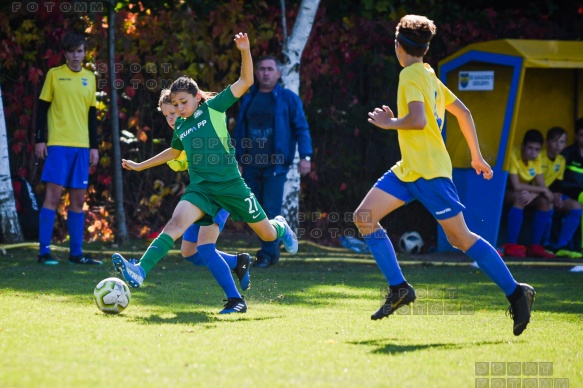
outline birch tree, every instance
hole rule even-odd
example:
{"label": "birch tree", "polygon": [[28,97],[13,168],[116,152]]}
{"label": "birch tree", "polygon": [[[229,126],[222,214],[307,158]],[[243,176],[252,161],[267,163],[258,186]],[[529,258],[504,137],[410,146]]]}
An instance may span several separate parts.
{"label": "birch tree", "polygon": [[[285,0],[280,0],[282,9],[282,22],[284,34],[283,50],[282,52],[284,60],[282,64],[282,74],[281,78],[283,86],[299,95],[300,77],[300,60],[304,49],[307,43],[314,21],[319,6],[320,0],[302,0],[299,12],[292,31],[291,35],[287,37],[287,28],[285,6]],[[299,225],[299,209],[300,175],[298,170],[299,156],[297,146],[293,163],[287,175],[287,180],[284,187],[284,199],[282,209],[282,214],[290,224],[291,228],[297,232]]]}
{"label": "birch tree", "polygon": [[23,242],[23,235],[16,210],[14,195],[10,172],[6,124],[4,113],[1,88],[0,86],[0,218],[2,237],[2,241],[8,243]]}

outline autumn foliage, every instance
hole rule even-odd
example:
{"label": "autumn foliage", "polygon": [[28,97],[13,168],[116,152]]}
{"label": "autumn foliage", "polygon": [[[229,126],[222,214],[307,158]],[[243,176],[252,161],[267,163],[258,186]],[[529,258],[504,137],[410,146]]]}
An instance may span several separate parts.
{"label": "autumn foliage", "polygon": [[[185,2],[118,2],[116,7],[115,76],[113,91],[109,83],[107,1],[102,8],[78,12],[60,12],[58,0],[52,12],[41,6],[34,12],[5,6],[0,15],[0,79],[8,131],[11,171],[29,180],[40,195],[44,191],[40,180],[41,164],[37,164],[34,155],[34,125],[38,96],[48,69],[64,62],[57,43],[68,28],[84,31],[89,41],[87,67],[95,72],[98,84],[98,115],[101,140],[99,165],[92,169],[88,197],[86,240],[111,241],[114,237],[113,168],[121,162],[113,159],[112,142],[120,140],[123,158],[144,160],[168,147],[172,132],[157,109],[159,92],[177,77],[185,74],[194,78],[204,90],[219,91],[238,78],[240,59],[232,41],[235,32],[246,31],[251,38],[254,57],[281,53],[283,36],[279,2],[233,0],[221,2],[200,1],[189,7]],[[393,49],[394,30],[399,18],[413,10],[437,20],[438,33],[427,59],[433,66],[441,59],[472,42],[503,38],[576,39],[582,36],[577,27],[582,20],[575,1],[569,17],[561,22],[556,10],[530,14],[518,9],[466,8],[450,2],[447,12],[438,5],[420,5],[416,2],[402,1],[399,9],[390,1],[342,2],[322,1],[309,41],[302,58],[300,95],[305,104],[314,143],[313,173],[302,180],[301,209],[304,213],[302,226],[306,228],[347,227],[351,221],[330,221],[329,214],[336,213],[343,215],[352,211],[376,179],[400,157],[395,133],[375,130],[366,121],[368,111],[384,103],[394,107],[399,68]],[[124,203],[130,234],[135,237],[144,237],[160,229],[168,219],[188,180],[186,175],[162,166],[139,173],[124,171]],[[110,99],[112,91],[118,94],[121,137],[113,140],[111,130]],[[290,32],[298,10],[298,2],[289,2],[286,15]],[[64,238],[67,230],[62,218],[67,214],[62,206],[56,230],[57,237]],[[231,129],[236,112],[235,107],[228,113]]]}

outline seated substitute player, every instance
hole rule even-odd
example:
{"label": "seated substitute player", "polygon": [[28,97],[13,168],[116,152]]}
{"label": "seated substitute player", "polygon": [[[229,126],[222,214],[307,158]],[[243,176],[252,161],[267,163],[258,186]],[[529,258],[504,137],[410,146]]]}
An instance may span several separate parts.
{"label": "seated substitute player", "polygon": [[[203,240],[212,240],[217,241],[219,235],[223,229],[229,214],[226,210],[221,209],[215,218],[213,225],[201,226],[193,224],[188,228],[182,237],[181,250],[182,256],[187,260],[198,266],[207,266],[208,263],[198,254],[197,245],[199,235],[203,235]],[[225,261],[228,265],[230,269],[234,271],[238,278],[243,291],[249,290],[250,284],[250,269],[251,259],[249,254],[243,253],[233,255],[217,250],[219,254]],[[174,129],[176,121],[178,117],[176,109],[172,104],[170,94],[170,89],[162,89],[159,101],[159,109],[166,119],[169,126]],[[183,150],[178,159],[167,162],[170,168],[176,171],[183,171],[188,169],[188,164]]]}
{"label": "seated substitute player", "polygon": [[379,222],[383,217],[412,200],[419,200],[434,216],[443,228],[450,244],[464,252],[478,264],[482,271],[500,287],[510,302],[509,309],[514,322],[513,335],[521,335],[529,322],[536,291],[529,285],[516,282],[495,248],[479,236],[468,230],[462,211],[464,207],[460,202],[452,178],[452,165],[443,140],[441,132],[446,109],[456,117],[471,152],[471,164],[477,174],[483,174],[484,179],[491,179],[494,173],[481,154],[471,113],[465,106],[436,76],[431,66],[423,63],[423,58],[429,48],[429,43],[436,31],[435,23],[424,16],[406,15],[400,21],[397,27],[395,42],[396,57],[403,68],[400,74],[397,101],[399,118],[394,117],[392,110],[386,105],[369,113],[369,122],[383,129],[397,129],[402,159],[377,181],[356,210],[354,216],[355,222],[389,285],[385,304],[370,317],[375,320],[389,316],[397,309],[414,301],[416,297],[414,288],[407,283],[399,266],[393,245]]}
{"label": "seated substitute player", "polygon": [[[554,201],[553,203],[554,211],[562,214],[562,218],[558,238],[556,242],[549,242],[549,236],[545,238],[544,245],[550,247],[555,253],[557,257],[565,257],[577,259],[583,257],[583,253],[570,250],[568,246],[579,226],[582,213],[582,207],[579,202],[561,193],[561,181],[563,180],[565,169],[565,160],[561,153],[565,148],[567,140],[567,134],[566,130],[560,127],[551,127],[547,133],[545,150],[540,153],[541,161],[541,166],[546,186],[550,189],[554,196]],[[551,227],[550,222],[546,229],[547,234],[550,234]]]}
{"label": "seated substitute player", "polygon": [[[298,239],[283,217],[279,216],[270,221],[241,176],[234,155],[234,150],[227,130],[225,113],[253,83],[253,66],[247,34],[238,33],[234,40],[242,58],[241,72],[238,80],[216,95],[200,90],[195,81],[188,77],[179,77],[171,86],[172,102],[184,120],[176,125],[170,148],[140,164],[124,158],[121,165],[126,169],[138,171],[165,163],[179,156],[183,149],[187,154],[190,182],[185,193],[177,205],[171,218],[161,233],[150,245],[137,265],[127,261],[118,253],[113,254],[112,261],[116,269],[132,287],[139,287],[150,270],[168,253],[175,241],[195,222],[204,225],[212,225],[212,219],[222,209],[229,211],[232,217],[247,222],[263,241],[273,241],[281,237],[285,249],[292,255],[298,252]],[[208,267],[228,296],[227,302],[220,314],[246,313],[247,305],[235,286],[228,266],[217,252],[215,242],[211,240],[202,240],[200,235],[197,248],[202,258],[208,261]]]}
{"label": "seated substitute player", "polygon": [[[537,129],[530,129],[525,133],[521,146],[513,148],[511,152],[508,181],[505,197],[505,203],[511,205],[507,218],[507,243],[503,246],[505,255],[513,257],[525,257],[554,258],[555,255],[545,250],[542,245],[547,227],[552,222],[554,195],[545,184],[545,179],[542,171],[540,154],[544,141],[543,135]],[[530,244],[526,247],[517,244],[524,217],[524,210],[527,206],[536,209],[533,217]]]}
{"label": "seated substitute player", "polygon": [[[575,121],[575,139],[574,144],[564,149],[562,153],[565,159],[566,165],[564,178],[561,182],[561,192],[571,198],[583,204],[583,116]],[[583,250],[583,226],[581,229],[581,247]],[[583,225],[583,219],[582,217],[581,225]]]}

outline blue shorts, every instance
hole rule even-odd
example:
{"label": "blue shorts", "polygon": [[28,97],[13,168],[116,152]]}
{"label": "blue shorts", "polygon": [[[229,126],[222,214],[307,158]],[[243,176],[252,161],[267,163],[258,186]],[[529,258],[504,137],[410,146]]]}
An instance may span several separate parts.
{"label": "blue shorts", "polygon": [[[200,228],[200,225],[196,224],[192,224],[185,232],[183,235],[183,240],[195,243],[198,241],[198,236]],[[221,209],[218,213],[213,219],[213,222],[219,226],[219,231],[222,232],[225,224],[230,214],[230,213],[223,209]]]}
{"label": "blue shorts", "polygon": [[421,178],[413,182],[403,182],[394,174],[391,169],[376,182],[375,187],[407,203],[418,199],[432,214],[437,220],[444,220],[455,216],[461,212],[465,207],[460,201],[454,184],[450,178],[436,178],[428,180]]}
{"label": "blue shorts", "polygon": [[90,157],[90,150],[86,148],[59,146],[48,146],[48,154],[45,161],[43,171],[41,178],[42,182],[50,182],[66,188],[79,189],[86,189],[88,184]]}

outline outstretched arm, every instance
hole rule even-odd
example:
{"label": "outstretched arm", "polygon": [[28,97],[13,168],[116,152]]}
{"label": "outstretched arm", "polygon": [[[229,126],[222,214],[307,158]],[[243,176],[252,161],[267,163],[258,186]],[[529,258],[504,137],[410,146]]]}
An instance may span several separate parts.
{"label": "outstretched arm", "polygon": [[231,85],[231,91],[236,98],[241,97],[249,88],[254,83],[253,68],[253,63],[250,50],[250,45],[248,37],[246,33],[238,33],[234,40],[238,49],[241,51],[242,58],[241,69],[241,73],[239,79]]}
{"label": "outstretched arm", "polygon": [[139,171],[160,165],[177,158],[180,155],[181,151],[173,148],[169,148],[149,159],[140,163],[136,162],[130,160],[122,159],[122,167],[126,169],[131,170]]}
{"label": "outstretched arm", "polygon": [[470,150],[472,162],[470,163],[478,175],[482,173],[484,178],[490,180],[493,176],[493,171],[489,164],[484,159],[481,153],[473,119],[470,111],[458,98],[454,102],[446,106],[446,110],[453,114],[458,121],[461,131],[465,138]]}

